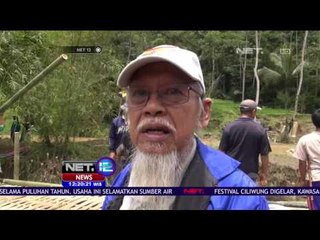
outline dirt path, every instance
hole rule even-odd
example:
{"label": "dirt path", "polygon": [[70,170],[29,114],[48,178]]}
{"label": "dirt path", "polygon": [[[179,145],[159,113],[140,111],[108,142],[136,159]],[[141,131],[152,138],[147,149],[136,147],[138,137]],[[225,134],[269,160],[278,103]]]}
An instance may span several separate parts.
{"label": "dirt path", "polygon": [[272,146],[272,152],[275,154],[288,154],[294,151],[296,145],[294,144],[288,144],[278,143],[274,143],[270,145]]}
{"label": "dirt path", "polygon": [[270,162],[281,166],[287,166],[297,170],[298,167],[298,161],[297,159],[293,157],[294,150],[295,148],[295,144],[286,144],[278,143],[274,143],[270,146],[272,147],[272,151],[270,154]]}

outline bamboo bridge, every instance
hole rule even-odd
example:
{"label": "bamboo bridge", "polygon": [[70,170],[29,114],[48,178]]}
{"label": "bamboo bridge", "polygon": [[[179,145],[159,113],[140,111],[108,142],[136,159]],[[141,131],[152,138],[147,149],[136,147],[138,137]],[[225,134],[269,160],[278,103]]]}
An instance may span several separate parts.
{"label": "bamboo bridge", "polygon": [[[104,196],[0,196],[0,210],[101,210],[101,207],[104,200]],[[61,185],[55,184],[35,182],[17,180],[9,179],[0,179],[0,187],[40,187],[61,187]]]}

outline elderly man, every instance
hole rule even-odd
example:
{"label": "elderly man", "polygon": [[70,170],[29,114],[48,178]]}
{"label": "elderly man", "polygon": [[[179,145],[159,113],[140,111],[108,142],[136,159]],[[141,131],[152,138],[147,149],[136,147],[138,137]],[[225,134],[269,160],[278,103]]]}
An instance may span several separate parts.
{"label": "elderly man", "polygon": [[[205,89],[201,67],[197,55],[191,51],[168,45],[162,45],[146,51],[124,68],[118,79],[118,85],[127,89],[128,119],[131,139],[135,148],[131,163],[118,175],[113,184],[114,187],[177,187],[181,186],[204,187],[255,187],[255,183],[240,170],[238,169],[239,163],[226,155],[203,144],[194,134],[198,130],[208,125],[210,118],[211,100],[204,97]],[[268,209],[266,198],[259,196],[248,196],[217,195],[213,196],[106,196],[102,209],[136,210],[199,209]]]}

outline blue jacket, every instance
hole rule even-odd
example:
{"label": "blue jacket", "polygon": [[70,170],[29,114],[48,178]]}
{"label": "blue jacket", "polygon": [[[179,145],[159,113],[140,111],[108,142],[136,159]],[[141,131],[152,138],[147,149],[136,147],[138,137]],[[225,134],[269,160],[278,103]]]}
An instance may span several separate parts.
{"label": "blue jacket", "polygon": [[121,141],[123,134],[126,130],[126,126],[125,121],[121,116],[118,116],[112,120],[112,122],[109,134],[109,150],[115,152],[121,143]]}
{"label": "blue jacket", "polygon": [[[217,187],[256,187],[256,184],[243,172],[238,168],[240,163],[220,151],[215,150],[204,144],[197,138],[197,148],[202,159],[205,163],[209,171],[218,182]],[[269,210],[267,199],[263,196],[227,195],[214,195],[210,197],[210,201],[207,209],[210,210]],[[125,167],[115,179],[112,185],[114,187],[122,187],[125,179],[131,168],[131,163]],[[102,209],[106,209],[110,202],[114,199],[115,195],[107,195],[103,204]]]}

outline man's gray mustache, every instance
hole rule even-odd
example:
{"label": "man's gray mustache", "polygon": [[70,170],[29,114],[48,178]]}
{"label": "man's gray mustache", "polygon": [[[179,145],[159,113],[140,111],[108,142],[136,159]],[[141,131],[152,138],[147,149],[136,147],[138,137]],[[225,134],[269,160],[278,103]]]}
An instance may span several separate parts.
{"label": "man's gray mustache", "polygon": [[139,123],[137,127],[137,131],[140,132],[145,125],[152,124],[157,124],[162,125],[168,128],[170,131],[175,132],[176,132],[176,130],[174,126],[168,121],[164,119],[160,118],[154,118],[152,119],[145,119],[141,120],[141,122]]}

